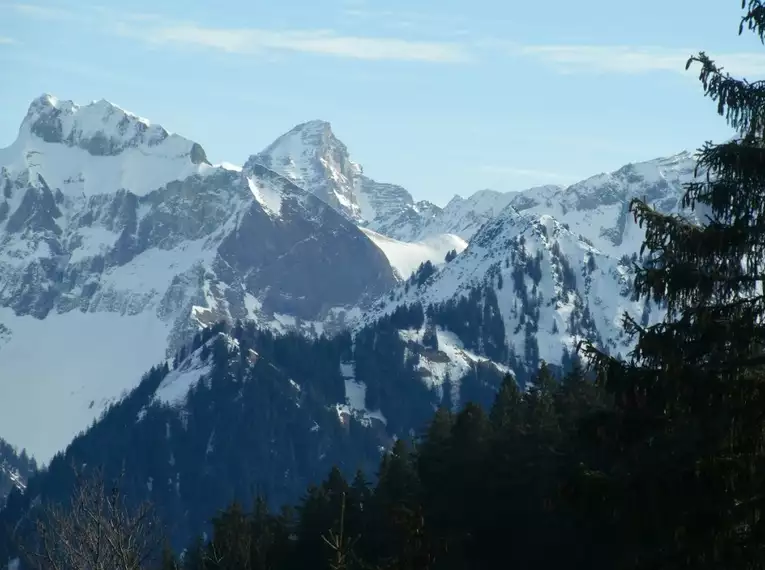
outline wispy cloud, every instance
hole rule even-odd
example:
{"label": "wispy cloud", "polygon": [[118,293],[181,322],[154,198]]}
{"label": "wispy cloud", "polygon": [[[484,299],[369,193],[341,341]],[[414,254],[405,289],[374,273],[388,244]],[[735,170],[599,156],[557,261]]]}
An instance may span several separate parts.
{"label": "wispy cloud", "polygon": [[0,36],[0,45],[5,45],[14,44],[15,42],[12,38]]}
{"label": "wispy cloud", "polygon": [[[658,71],[663,72],[688,73],[684,67],[689,57],[699,51],[692,49],[667,48],[655,46],[593,45],[526,45],[510,47],[510,51],[516,55],[534,58],[554,66],[561,73],[634,74],[641,74]],[[731,74],[747,76],[765,74],[765,54],[753,52],[709,54]]]}
{"label": "wispy cloud", "polygon": [[72,21],[80,25],[97,25],[99,30],[111,31],[110,24],[114,22],[122,22],[134,24],[150,21],[162,21],[160,14],[136,12],[131,12],[100,5],[79,5],[75,4],[54,6],[15,2],[17,3],[0,3],[0,10],[4,9],[11,10],[18,15],[29,19],[59,21]]}
{"label": "wispy cloud", "polygon": [[[275,29],[207,27],[191,22],[174,22],[155,14],[121,12],[108,7],[100,6],[77,10],[22,3],[3,4],[24,17],[48,20],[76,20],[84,24],[96,24],[99,30],[138,40],[151,45],[172,45],[178,47],[206,49],[235,54],[264,56],[292,52],[366,60],[408,61],[434,63],[462,63],[472,60],[467,46],[456,43],[411,40],[394,37],[376,37],[361,35],[344,35],[331,30],[320,29],[308,30],[279,30]],[[355,2],[351,6],[363,6],[363,3]]]}
{"label": "wispy cloud", "polygon": [[[500,54],[541,61],[562,74],[622,74],[633,75],[660,72],[674,72],[695,78],[695,73],[686,71],[685,65],[690,55],[697,53],[698,49],[655,46],[557,44],[524,44],[493,40],[489,38],[469,38],[472,34],[464,28],[451,28],[455,23],[447,15],[369,10],[364,0],[345,0],[341,12],[358,20],[388,23],[388,27],[415,30],[437,23],[439,29],[450,29],[453,41],[428,41],[395,37],[384,37],[361,34],[347,35],[325,29],[302,30],[251,28],[209,27],[192,22],[175,22],[158,14],[126,12],[103,6],[61,5],[53,6],[20,2],[0,4],[0,8],[12,10],[25,17],[47,20],[76,20],[102,32],[115,33],[156,46],[170,46],[211,50],[225,53],[274,57],[279,54],[302,53],[365,60],[411,61],[433,63],[463,63]],[[765,76],[765,54],[756,52],[710,53],[724,69],[737,76]],[[9,38],[0,39],[0,43],[9,43]]]}
{"label": "wispy cloud", "polygon": [[253,55],[273,51],[308,53],[365,60],[382,60],[415,61],[434,63],[457,63],[469,61],[471,56],[464,47],[458,44],[407,40],[403,39],[340,35],[330,30],[283,30],[212,28],[191,24],[163,26],[134,26],[123,23],[118,28],[119,33],[156,45],[160,44],[202,48],[230,53]]}
{"label": "wispy cloud", "polygon": [[13,3],[8,6],[16,12],[23,15],[37,19],[54,20],[70,20],[76,18],[75,12],[60,8],[35,4],[19,3]]}

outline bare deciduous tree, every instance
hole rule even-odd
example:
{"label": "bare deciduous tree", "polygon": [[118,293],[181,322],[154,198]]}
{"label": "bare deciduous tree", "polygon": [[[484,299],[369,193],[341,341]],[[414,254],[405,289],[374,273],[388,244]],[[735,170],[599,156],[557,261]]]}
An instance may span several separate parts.
{"label": "bare deciduous tree", "polygon": [[37,543],[31,551],[29,559],[40,570],[143,570],[149,561],[159,553],[163,539],[160,524],[150,504],[145,502],[133,507],[128,505],[118,486],[107,490],[100,473],[86,478],[78,476],[78,483],[68,505],[48,504],[37,524]]}

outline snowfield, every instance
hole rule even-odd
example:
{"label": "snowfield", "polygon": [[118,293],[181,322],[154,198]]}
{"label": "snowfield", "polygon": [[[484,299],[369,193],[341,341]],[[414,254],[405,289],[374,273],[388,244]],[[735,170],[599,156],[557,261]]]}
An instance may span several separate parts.
{"label": "snowfield", "polygon": [[[627,211],[631,197],[645,197],[663,211],[677,213],[684,183],[692,179],[695,160],[688,152],[631,165],[564,187],[550,185],[510,194],[483,189],[466,198],[456,196],[445,207],[415,201],[404,187],[369,180],[325,121],[312,121],[295,127],[241,167],[229,163],[209,164],[201,146],[103,100],[81,106],[46,94],[32,102],[15,141],[0,152],[0,435],[45,463],[99,416],[106,406],[137,385],[145,371],[167,359],[169,351],[202,326],[220,319],[249,319],[279,334],[295,329],[314,334],[361,326],[410,302],[439,303],[467,295],[473,286],[494,291],[509,346],[517,357],[529,353],[556,364],[580,337],[596,339],[616,354],[630,349],[619,324],[623,311],[655,322],[662,311],[631,299],[630,259],[638,250],[644,235]],[[312,295],[317,284],[280,299],[269,312],[268,300],[307,278],[291,279],[289,274],[324,254],[340,278],[324,289],[315,314],[290,314],[290,302]],[[486,357],[467,350],[450,331],[437,330],[439,349],[445,357],[419,359],[433,388],[464,374]],[[175,406],[206,372],[206,364],[190,359],[164,381],[157,398]],[[364,409],[365,386],[357,382],[351,364],[343,366],[347,401],[337,407],[338,414],[356,414],[366,422],[386,422],[379,411]],[[362,265],[372,277],[362,285],[375,293],[341,302],[326,301],[361,274]],[[398,283],[405,280],[426,260],[436,265],[436,272],[423,284]],[[401,331],[401,337],[421,343],[423,331]],[[444,256],[454,249],[459,255],[447,264]],[[309,254],[289,257],[301,248]],[[336,253],[345,246],[347,259]],[[280,275],[267,273],[275,265]]]}
{"label": "snowfield", "polygon": [[436,265],[444,263],[446,254],[453,250],[460,254],[467,246],[467,242],[458,236],[450,234],[446,234],[429,236],[419,242],[405,242],[384,236],[369,229],[361,227],[361,231],[381,249],[388,259],[391,265],[402,279],[408,278],[424,261],[430,261]]}

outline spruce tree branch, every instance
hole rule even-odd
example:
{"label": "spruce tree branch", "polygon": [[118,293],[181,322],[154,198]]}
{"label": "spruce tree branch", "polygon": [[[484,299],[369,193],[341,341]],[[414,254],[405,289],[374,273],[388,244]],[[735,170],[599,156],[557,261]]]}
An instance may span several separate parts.
{"label": "spruce tree branch", "polygon": [[747,5],[747,0],[742,0],[741,6],[743,10],[746,8],[747,12],[742,18],[739,27],[739,36],[743,33],[745,27],[750,31],[755,32],[761,42],[765,43],[765,8],[761,0],[748,0],[748,8]]}
{"label": "spruce tree branch", "polygon": [[686,70],[694,63],[701,63],[699,78],[704,90],[705,95],[717,103],[717,111],[719,115],[725,117],[729,125],[737,131],[745,135],[752,133],[761,133],[763,125],[763,109],[765,109],[765,83],[761,81],[751,83],[744,79],[735,79],[713,62],[705,52],[701,52],[689,58],[686,64]]}

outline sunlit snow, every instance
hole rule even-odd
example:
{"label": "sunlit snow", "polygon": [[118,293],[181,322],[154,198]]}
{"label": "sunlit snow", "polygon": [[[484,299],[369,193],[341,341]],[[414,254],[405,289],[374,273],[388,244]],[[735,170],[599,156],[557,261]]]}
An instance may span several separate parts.
{"label": "sunlit snow", "polygon": [[453,250],[460,254],[467,246],[467,242],[458,236],[450,234],[446,234],[430,236],[419,242],[404,242],[384,236],[366,228],[360,228],[387,257],[391,265],[402,278],[407,279],[424,261],[430,261],[435,264],[440,264],[444,262],[446,254]]}
{"label": "sunlit snow", "polygon": [[57,452],[65,448],[78,432],[87,428],[100,414],[106,405],[134,387],[151,367],[163,361],[167,345],[168,326],[149,312],[132,316],[106,312],[88,313],[73,311],[63,314],[51,313],[43,321],[30,316],[17,317],[10,308],[0,308],[0,323],[10,331],[9,338],[0,341],[0,394],[0,434],[19,448],[24,448],[40,462],[47,462]]}

